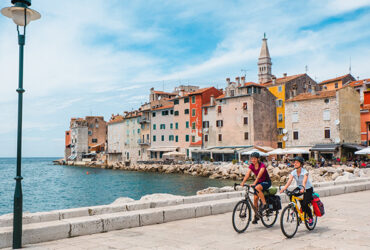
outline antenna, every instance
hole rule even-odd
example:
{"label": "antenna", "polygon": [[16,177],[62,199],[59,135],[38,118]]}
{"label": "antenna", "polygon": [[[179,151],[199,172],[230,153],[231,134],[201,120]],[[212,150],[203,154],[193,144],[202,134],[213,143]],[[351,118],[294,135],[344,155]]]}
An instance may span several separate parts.
{"label": "antenna", "polygon": [[307,75],[308,69],[308,65],[306,65],[305,68],[305,72]]}
{"label": "antenna", "polygon": [[349,69],[349,74],[351,74],[351,56],[350,56]]}
{"label": "antenna", "polygon": [[247,70],[245,69],[241,69],[241,72],[244,72],[244,77],[246,77]]}

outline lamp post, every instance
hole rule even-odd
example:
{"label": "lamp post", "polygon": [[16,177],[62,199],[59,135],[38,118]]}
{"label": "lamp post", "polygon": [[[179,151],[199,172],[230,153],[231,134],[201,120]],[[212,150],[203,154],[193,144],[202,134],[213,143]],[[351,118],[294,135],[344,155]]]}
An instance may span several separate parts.
{"label": "lamp post", "polygon": [[[23,86],[23,55],[25,42],[26,28],[27,24],[31,21],[39,19],[41,16],[38,12],[29,8],[31,4],[31,0],[12,0],[11,2],[14,6],[1,9],[2,14],[7,17],[12,19],[17,26],[19,53],[19,85],[17,90],[18,94],[18,119],[17,142],[17,167],[15,180],[16,180],[14,199],[13,228],[13,248],[17,249],[22,247],[22,222],[23,198],[21,182],[22,178],[21,173],[21,160],[22,138],[22,118],[23,96],[24,91]],[[20,27],[23,27],[23,34],[20,30]]]}

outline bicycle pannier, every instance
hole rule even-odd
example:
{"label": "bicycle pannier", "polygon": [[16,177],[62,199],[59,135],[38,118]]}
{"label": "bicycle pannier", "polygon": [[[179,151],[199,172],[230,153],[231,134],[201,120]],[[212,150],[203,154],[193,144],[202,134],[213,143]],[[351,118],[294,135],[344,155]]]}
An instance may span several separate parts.
{"label": "bicycle pannier", "polygon": [[280,196],[274,195],[270,195],[268,199],[268,204],[271,205],[272,205],[272,210],[276,211],[281,209],[282,208],[281,203],[281,201]]}
{"label": "bicycle pannier", "polygon": [[312,200],[312,204],[314,211],[315,215],[318,217],[320,217],[324,215],[325,213],[324,206],[320,199],[317,197],[316,197]]}

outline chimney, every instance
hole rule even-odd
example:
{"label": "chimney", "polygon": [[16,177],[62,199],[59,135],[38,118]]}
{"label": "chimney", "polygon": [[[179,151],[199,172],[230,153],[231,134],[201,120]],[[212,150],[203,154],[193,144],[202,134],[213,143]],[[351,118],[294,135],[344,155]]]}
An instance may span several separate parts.
{"label": "chimney", "polygon": [[185,93],[184,89],[180,89],[179,96],[182,96],[180,97],[184,96],[184,91]]}
{"label": "chimney", "polygon": [[242,76],[241,79],[241,83],[244,87],[245,81],[245,76]]}
{"label": "chimney", "polygon": [[273,75],[272,78],[272,83],[275,84],[276,82],[276,76]]}
{"label": "chimney", "polygon": [[226,78],[227,85],[230,85],[230,78]]}
{"label": "chimney", "polygon": [[211,95],[210,98],[210,105],[213,106],[215,105],[215,100],[214,95]]}
{"label": "chimney", "polygon": [[237,84],[240,84],[240,77],[236,77],[235,80]]}
{"label": "chimney", "polygon": [[283,73],[283,77],[287,77],[287,73]]}

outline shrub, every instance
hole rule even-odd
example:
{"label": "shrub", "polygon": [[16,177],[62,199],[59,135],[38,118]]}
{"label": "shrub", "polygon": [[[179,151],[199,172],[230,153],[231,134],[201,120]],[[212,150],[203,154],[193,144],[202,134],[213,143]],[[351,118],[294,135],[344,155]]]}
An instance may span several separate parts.
{"label": "shrub", "polygon": [[203,159],[203,161],[209,161],[210,160],[208,156],[204,156]]}
{"label": "shrub", "polygon": [[342,164],[343,163],[347,161],[347,158],[346,157],[342,157],[341,160]]}
{"label": "shrub", "polygon": [[232,165],[233,163],[235,165],[238,161],[239,160],[233,159],[232,161]]}
{"label": "shrub", "polygon": [[316,159],[312,158],[311,157],[308,161],[309,164],[313,166],[315,166],[316,162],[317,163]]}
{"label": "shrub", "polygon": [[211,157],[210,162],[214,162],[214,159],[212,158]]}

